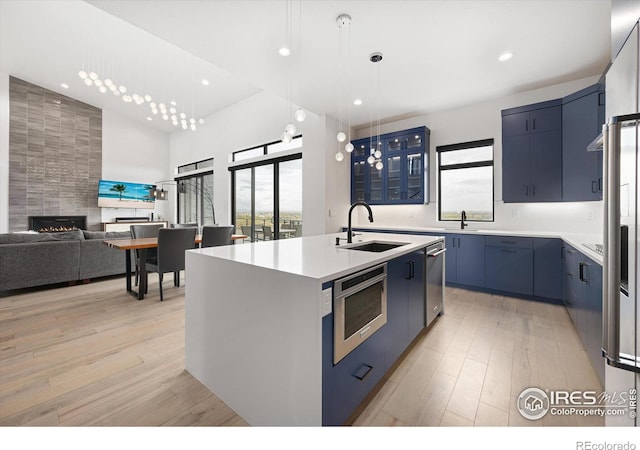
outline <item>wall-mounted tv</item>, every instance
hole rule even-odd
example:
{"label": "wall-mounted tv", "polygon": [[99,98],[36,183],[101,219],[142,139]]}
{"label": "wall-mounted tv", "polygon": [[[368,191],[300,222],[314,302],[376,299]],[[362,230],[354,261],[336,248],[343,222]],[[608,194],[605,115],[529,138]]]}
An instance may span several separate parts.
{"label": "wall-mounted tv", "polygon": [[142,208],[153,209],[155,205],[155,198],[153,194],[156,185],[106,180],[100,180],[98,188],[98,207],[125,208]]}

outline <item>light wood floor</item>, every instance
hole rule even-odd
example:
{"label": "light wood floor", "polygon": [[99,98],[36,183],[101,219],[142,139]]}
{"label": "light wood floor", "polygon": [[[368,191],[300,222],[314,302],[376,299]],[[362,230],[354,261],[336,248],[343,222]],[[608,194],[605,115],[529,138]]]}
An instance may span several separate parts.
{"label": "light wood floor", "polygon": [[[186,426],[247,425],[240,417],[184,370],[184,288],[172,288],[172,279],[165,284],[165,302],[159,303],[156,278],[151,274],[149,296],[139,302],[124,293],[124,278],[97,281],[84,285],[44,290],[0,298],[0,425],[71,425],[148,426],[169,425]],[[477,426],[579,425],[600,426],[605,422],[601,418],[549,417],[533,423],[523,419],[514,408],[516,398],[523,388],[533,386],[552,389],[602,389],[589,364],[564,307],[447,288],[446,314],[421,338],[356,421],[355,425],[450,425]]]}

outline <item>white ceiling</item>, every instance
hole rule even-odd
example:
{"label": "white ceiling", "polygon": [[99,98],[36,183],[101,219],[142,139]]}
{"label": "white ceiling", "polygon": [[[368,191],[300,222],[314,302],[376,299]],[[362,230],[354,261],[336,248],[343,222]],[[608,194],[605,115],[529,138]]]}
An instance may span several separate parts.
{"label": "white ceiling", "polygon": [[[1,71],[143,122],[150,113],[148,105],[127,104],[110,94],[100,94],[95,87],[85,87],[77,74],[83,66],[141,93],[153,95],[155,102],[175,100],[188,116],[204,117],[263,90],[285,98],[289,90],[292,101],[317,114],[328,114],[339,119],[342,104],[344,121],[350,106],[352,126],[359,127],[377,116],[378,101],[381,121],[438,111],[522,91],[603,73],[610,58],[610,0],[578,0],[356,1],[271,0],[125,1],[26,1],[0,0],[0,67]],[[340,44],[336,17],[344,12],[352,17],[351,29],[343,34],[343,48],[350,39],[350,51],[340,70]],[[285,59],[277,53],[280,46],[287,40],[287,6],[290,10],[293,54]],[[149,124],[169,132],[176,129],[155,115]],[[382,62],[374,66],[367,57],[376,50],[385,54]],[[496,59],[504,50],[514,53],[512,60],[502,63]],[[364,105],[355,108],[351,103],[354,98],[361,97]],[[374,84],[376,73],[380,78],[379,92]],[[211,82],[207,88],[199,82],[204,77]],[[62,81],[70,85],[68,91],[59,87]]]}

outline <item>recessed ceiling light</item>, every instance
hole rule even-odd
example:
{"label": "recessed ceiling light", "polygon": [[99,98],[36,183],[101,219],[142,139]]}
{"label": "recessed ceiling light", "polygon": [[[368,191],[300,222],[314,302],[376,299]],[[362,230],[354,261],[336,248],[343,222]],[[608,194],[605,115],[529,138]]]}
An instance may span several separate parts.
{"label": "recessed ceiling light", "polygon": [[278,51],[278,53],[282,56],[289,56],[291,52],[289,48],[285,47],[281,47]]}
{"label": "recessed ceiling light", "polygon": [[353,103],[354,105],[359,106],[363,104],[362,100],[358,98],[359,99],[355,99]]}
{"label": "recessed ceiling light", "polygon": [[65,83],[61,83],[61,87],[65,89],[69,89],[69,85]]}
{"label": "recessed ceiling light", "polygon": [[513,54],[509,52],[504,52],[506,53],[501,54],[498,59],[500,62],[504,62],[510,60],[513,56]]}
{"label": "recessed ceiling light", "polygon": [[153,120],[152,117],[148,117],[146,118],[148,121],[152,121]]}
{"label": "recessed ceiling light", "polygon": [[202,79],[202,81],[201,81],[204,86],[209,86],[209,81],[206,79]]}

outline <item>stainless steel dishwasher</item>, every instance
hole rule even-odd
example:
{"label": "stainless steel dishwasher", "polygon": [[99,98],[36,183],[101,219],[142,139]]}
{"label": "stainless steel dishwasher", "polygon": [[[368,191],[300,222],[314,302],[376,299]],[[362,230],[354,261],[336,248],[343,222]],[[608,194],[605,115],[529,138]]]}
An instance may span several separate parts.
{"label": "stainless steel dishwasher", "polygon": [[436,317],[444,312],[444,278],[445,256],[446,249],[444,246],[444,240],[428,246],[426,250],[426,262],[425,266],[426,274],[426,326],[428,327]]}

